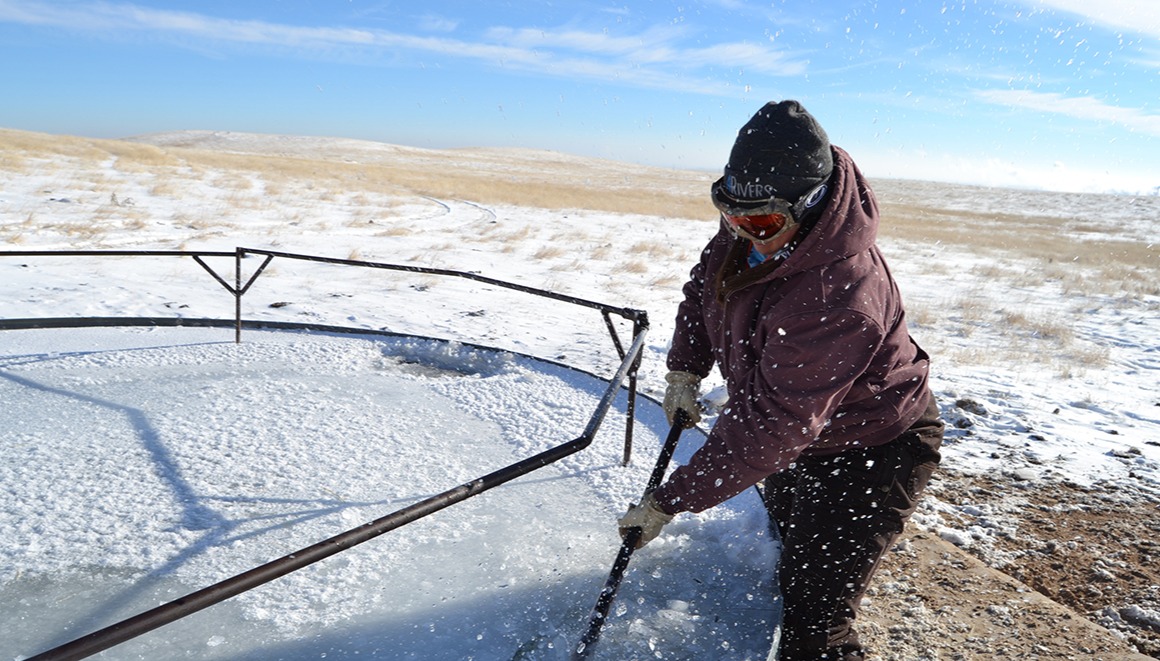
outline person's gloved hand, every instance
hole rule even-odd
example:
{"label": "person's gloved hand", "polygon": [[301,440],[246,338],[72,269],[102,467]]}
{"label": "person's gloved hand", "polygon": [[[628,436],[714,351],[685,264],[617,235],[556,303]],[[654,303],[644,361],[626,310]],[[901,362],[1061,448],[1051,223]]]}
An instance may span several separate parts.
{"label": "person's gloved hand", "polygon": [[670,425],[673,424],[677,410],[685,410],[687,415],[684,428],[688,429],[694,427],[701,419],[701,407],[698,401],[701,378],[692,373],[680,371],[671,371],[666,375],[665,379],[668,384],[663,403],[663,407]]}
{"label": "person's gloved hand", "polygon": [[662,528],[673,519],[673,515],[661,511],[652,493],[648,492],[639,504],[630,506],[629,510],[618,521],[621,538],[626,539],[631,528],[641,528],[641,533],[635,548],[641,548],[658,536]]}

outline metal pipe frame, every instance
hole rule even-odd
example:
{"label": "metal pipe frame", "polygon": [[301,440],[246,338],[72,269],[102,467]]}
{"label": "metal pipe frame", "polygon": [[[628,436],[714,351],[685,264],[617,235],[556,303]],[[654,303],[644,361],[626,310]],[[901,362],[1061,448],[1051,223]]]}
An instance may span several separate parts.
{"label": "metal pipe frame", "polygon": [[[0,257],[70,257],[75,256],[98,257],[190,257],[206,271],[235,298],[235,343],[240,343],[244,325],[242,315],[242,299],[275,257],[303,261],[467,279],[494,286],[597,310],[601,312],[618,355],[623,361],[625,354],[619,337],[610,315],[615,314],[632,322],[634,336],[646,330],[649,325],[647,312],[632,308],[613,306],[585,299],[499,280],[478,274],[453,270],[334,258],[252,248],[236,247],[233,252],[219,251],[117,250],[66,250],[0,251]],[[633,440],[633,424],[638,384],[637,373],[640,361],[639,357],[629,374],[628,422],[626,426],[622,465],[627,466],[631,459]],[[234,283],[229,282],[204,261],[203,257],[233,257],[235,262]],[[265,256],[264,260],[243,285],[242,279],[242,260],[250,254]]]}
{"label": "metal pipe frame", "polygon": [[636,337],[581,435],[572,440],[335,536],[87,635],[31,657],[27,661],[71,661],[88,657],[302,568],[513,480],[587,448],[593,440],[642,349],[646,334],[641,332]]}
{"label": "metal pipe frame", "polygon": [[[89,250],[75,251],[0,251],[0,257],[123,257],[191,257],[235,298],[235,342],[240,342],[242,327],[290,327],[303,325],[242,322],[242,298],[275,257],[305,261],[463,278],[601,311],[621,362],[581,435],[574,439],[345,532],[32,657],[28,661],[58,661],[82,659],[153,630],[458,503],[581,451],[591,444],[624,383],[628,380],[627,418],[623,464],[629,463],[637,390],[637,377],[648,327],[646,311],[612,306],[589,300],[493,279],[479,274],[440,269],[331,258],[238,247],[232,252],[208,251]],[[0,329],[128,325],[219,326],[229,322],[210,319],[167,319],[55,318],[47,319],[0,319]],[[230,283],[205,262],[203,257],[233,257],[235,261],[234,283]],[[633,342],[625,351],[609,315],[616,314],[633,322]],[[265,256],[263,262],[243,285],[241,262],[249,254]],[[317,325],[316,329],[353,333],[374,331]]]}

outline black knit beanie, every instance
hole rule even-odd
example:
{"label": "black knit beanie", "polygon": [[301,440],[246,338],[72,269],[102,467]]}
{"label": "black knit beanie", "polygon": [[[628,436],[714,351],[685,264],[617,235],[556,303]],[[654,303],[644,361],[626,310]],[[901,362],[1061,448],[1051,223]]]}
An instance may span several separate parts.
{"label": "black knit beanie", "polygon": [[833,164],[828,136],[813,116],[796,101],[767,102],[739,131],[724,171],[726,188],[734,198],[749,200],[763,200],[775,196],[793,202],[829,178]]}

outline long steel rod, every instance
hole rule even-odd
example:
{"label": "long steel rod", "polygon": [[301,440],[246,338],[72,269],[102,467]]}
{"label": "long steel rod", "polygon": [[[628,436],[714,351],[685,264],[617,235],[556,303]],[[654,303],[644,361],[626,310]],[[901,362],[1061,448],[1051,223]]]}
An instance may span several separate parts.
{"label": "long steel rod", "polygon": [[230,257],[234,256],[235,252],[211,251],[182,251],[160,250],[69,250],[65,251],[35,250],[28,251],[0,251],[0,257],[7,256],[193,256]]}
{"label": "long steel rod", "polygon": [[[634,527],[629,529],[623,540],[612,567],[591,614],[587,628],[576,648],[572,652],[571,661],[580,661],[587,659],[600,635],[624,574],[642,533],[641,527]],[[684,411],[678,410],[644,491],[644,496],[659,487],[686,423],[686,415]]]}
{"label": "long steel rod", "polygon": [[[586,299],[503,281],[473,273],[443,269],[324,257],[284,252],[238,247],[232,252],[214,251],[127,250],[46,250],[0,251],[0,257],[103,256],[191,256],[220,283],[235,296],[236,316],[240,319],[240,299],[274,257],[282,257],[295,260],[347,265],[415,273],[463,278],[499,287],[599,310],[606,314],[614,313],[626,319],[647,325],[647,314],[644,310],[609,305]],[[230,286],[203,261],[200,257],[234,257],[236,266],[234,287]],[[265,255],[267,259],[244,286],[240,280],[240,261],[247,254]],[[606,320],[612,333],[614,343],[620,352],[619,341],[607,315]],[[240,342],[240,328],[234,341]]]}
{"label": "long steel rod", "polygon": [[581,298],[503,281],[473,273],[434,268],[400,265],[377,262],[322,257],[258,249],[239,248],[245,253],[264,255],[313,262],[352,265],[380,269],[433,275],[452,276],[472,280],[499,287],[536,295],[582,306],[615,313],[627,319],[634,320],[641,319],[645,312],[631,308],[617,307]]}
{"label": "long steel rod", "polygon": [[241,344],[242,324],[242,299],[244,292],[242,289],[242,265],[243,253],[239,248],[235,253],[235,285],[232,291],[235,301],[235,344]]}
{"label": "long steel rod", "polygon": [[592,308],[612,312],[628,319],[640,319],[644,312],[636,309],[612,306],[589,300],[507,282],[473,273],[443,269],[314,256],[293,253],[238,247],[233,252],[213,251],[131,250],[78,250],[58,251],[42,250],[0,251],[0,257],[43,256],[189,256],[234,257],[247,254],[255,254],[324,263],[341,264],[424,274],[458,277]]}

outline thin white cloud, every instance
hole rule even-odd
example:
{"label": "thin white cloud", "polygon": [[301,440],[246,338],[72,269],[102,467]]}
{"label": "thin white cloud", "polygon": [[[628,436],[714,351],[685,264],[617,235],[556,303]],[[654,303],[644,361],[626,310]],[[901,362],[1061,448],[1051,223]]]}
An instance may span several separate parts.
{"label": "thin white cloud", "polygon": [[1160,3],[1155,0],[1035,0],[1035,5],[1073,14],[1096,23],[1117,29],[1135,33],[1160,37]]}
{"label": "thin white cloud", "polygon": [[752,5],[747,4],[745,0],[708,0],[707,5],[715,5],[725,10],[732,11],[752,11]]}
{"label": "thin white cloud", "polygon": [[452,19],[437,15],[431,14],[423,16],[420,20],[420,26],[424,29],[437,32],[454,32],[458,26],[458,22]]}
{"label": "thin white cloud", "polygon": [[118,5],[103,3],[56,6],[12,0],[0,0],[0,20],[8,22],[60,28],[80,32],[100,32],[113,34],[125,31],[160,33],[189,36],[212,40],[254,44],[305,47],[339,44],[355,45],[374,43],[374,32],[345,28],[314,28],[275,24],[259,21],[227,20],[186,12],[159,10],[124,4]]}
{"label": "thin white cloud", "polygon": [[1130,130],[1155,136],[1160,136],[1160,115],[1152,115],[1138,109],[1114,106],[1092,97],[1069,97],[1056,93],[1009,90],[985,90],[977,92],[977,97],[989,103],[1039,112],[1062,115],[1078,119],[1096,122],[1110,122],[1124,127]]}
{"label": "thin white cloud", "polygon": [[1142,47],[1139,54],[1134,54],[1129,56],[1129,60],[1137,66],[1145,69],[1160,70],[1160,43]]}
{"label": "thin white cloud", "polygon": [[723,63],[732,68],[739,68],[748,71],[780,76],[789,76],[804,75],[807,71],[807,61],[794,57],[783,51],[776,51],[751,43],[732,43],[715,45],[699,49],[693,49],[686,51],[681,55],[686,61],[703,65],[719,64]]}
{"label": "thin white cloud", "polygon": [[563,31],[499,28],[491,29],[487,36],[492,39],[515,47],[531,49],[541,53],[567,51],[579,54],[597,54],[621,57],[624,61],[639,65],[662,64],[687,69],[694,69],[706,66],[720,66],[778,76],[792,76],[805,74],[807,63],[784,52],[748,42],[718,44],[701,48],[682,48],[677,45],[682,33],[678,28],[660,27],[630,36],[614,36],[601,32],[570,30]]}
{"label": "thin white cloud", "polygon": [[230,20],[188,12],[161,10],[128,4],[90,3],[55,6],[23,0],[0,0],[0,21],[114,35],[136,32],[202,40],[208,43],[227,42],[263,46],[326,50],[338,47],[358,47],[390,53],[407,50],[475,60],[493,66],[564,77],[582,77],[642,87],[705,94],[728,94],[734,91],[726,85],[695,74],[699,68],[725,66],[731,69],[777,76],[803,75],[807,64],[781,51],[750,43],[728,43],[690,49],[681,46],[681,31],[666,26],[633,35],[614,35],[603,32],[493,28],[476,41],[353,28],[305,27],[251,20]]}
{"label": "thin white cloud", "polygon": [[628,55],[647,49],[664,48],[679,36],[679,31],[672,28],[654,28],[638,35],[626,36],[615,36],[605,32],[594,32],[578,30],[545,30],[539,29],[496,27],[484,34],[489,39],[522,48],[553,50],[568,50],[609,55]]}

